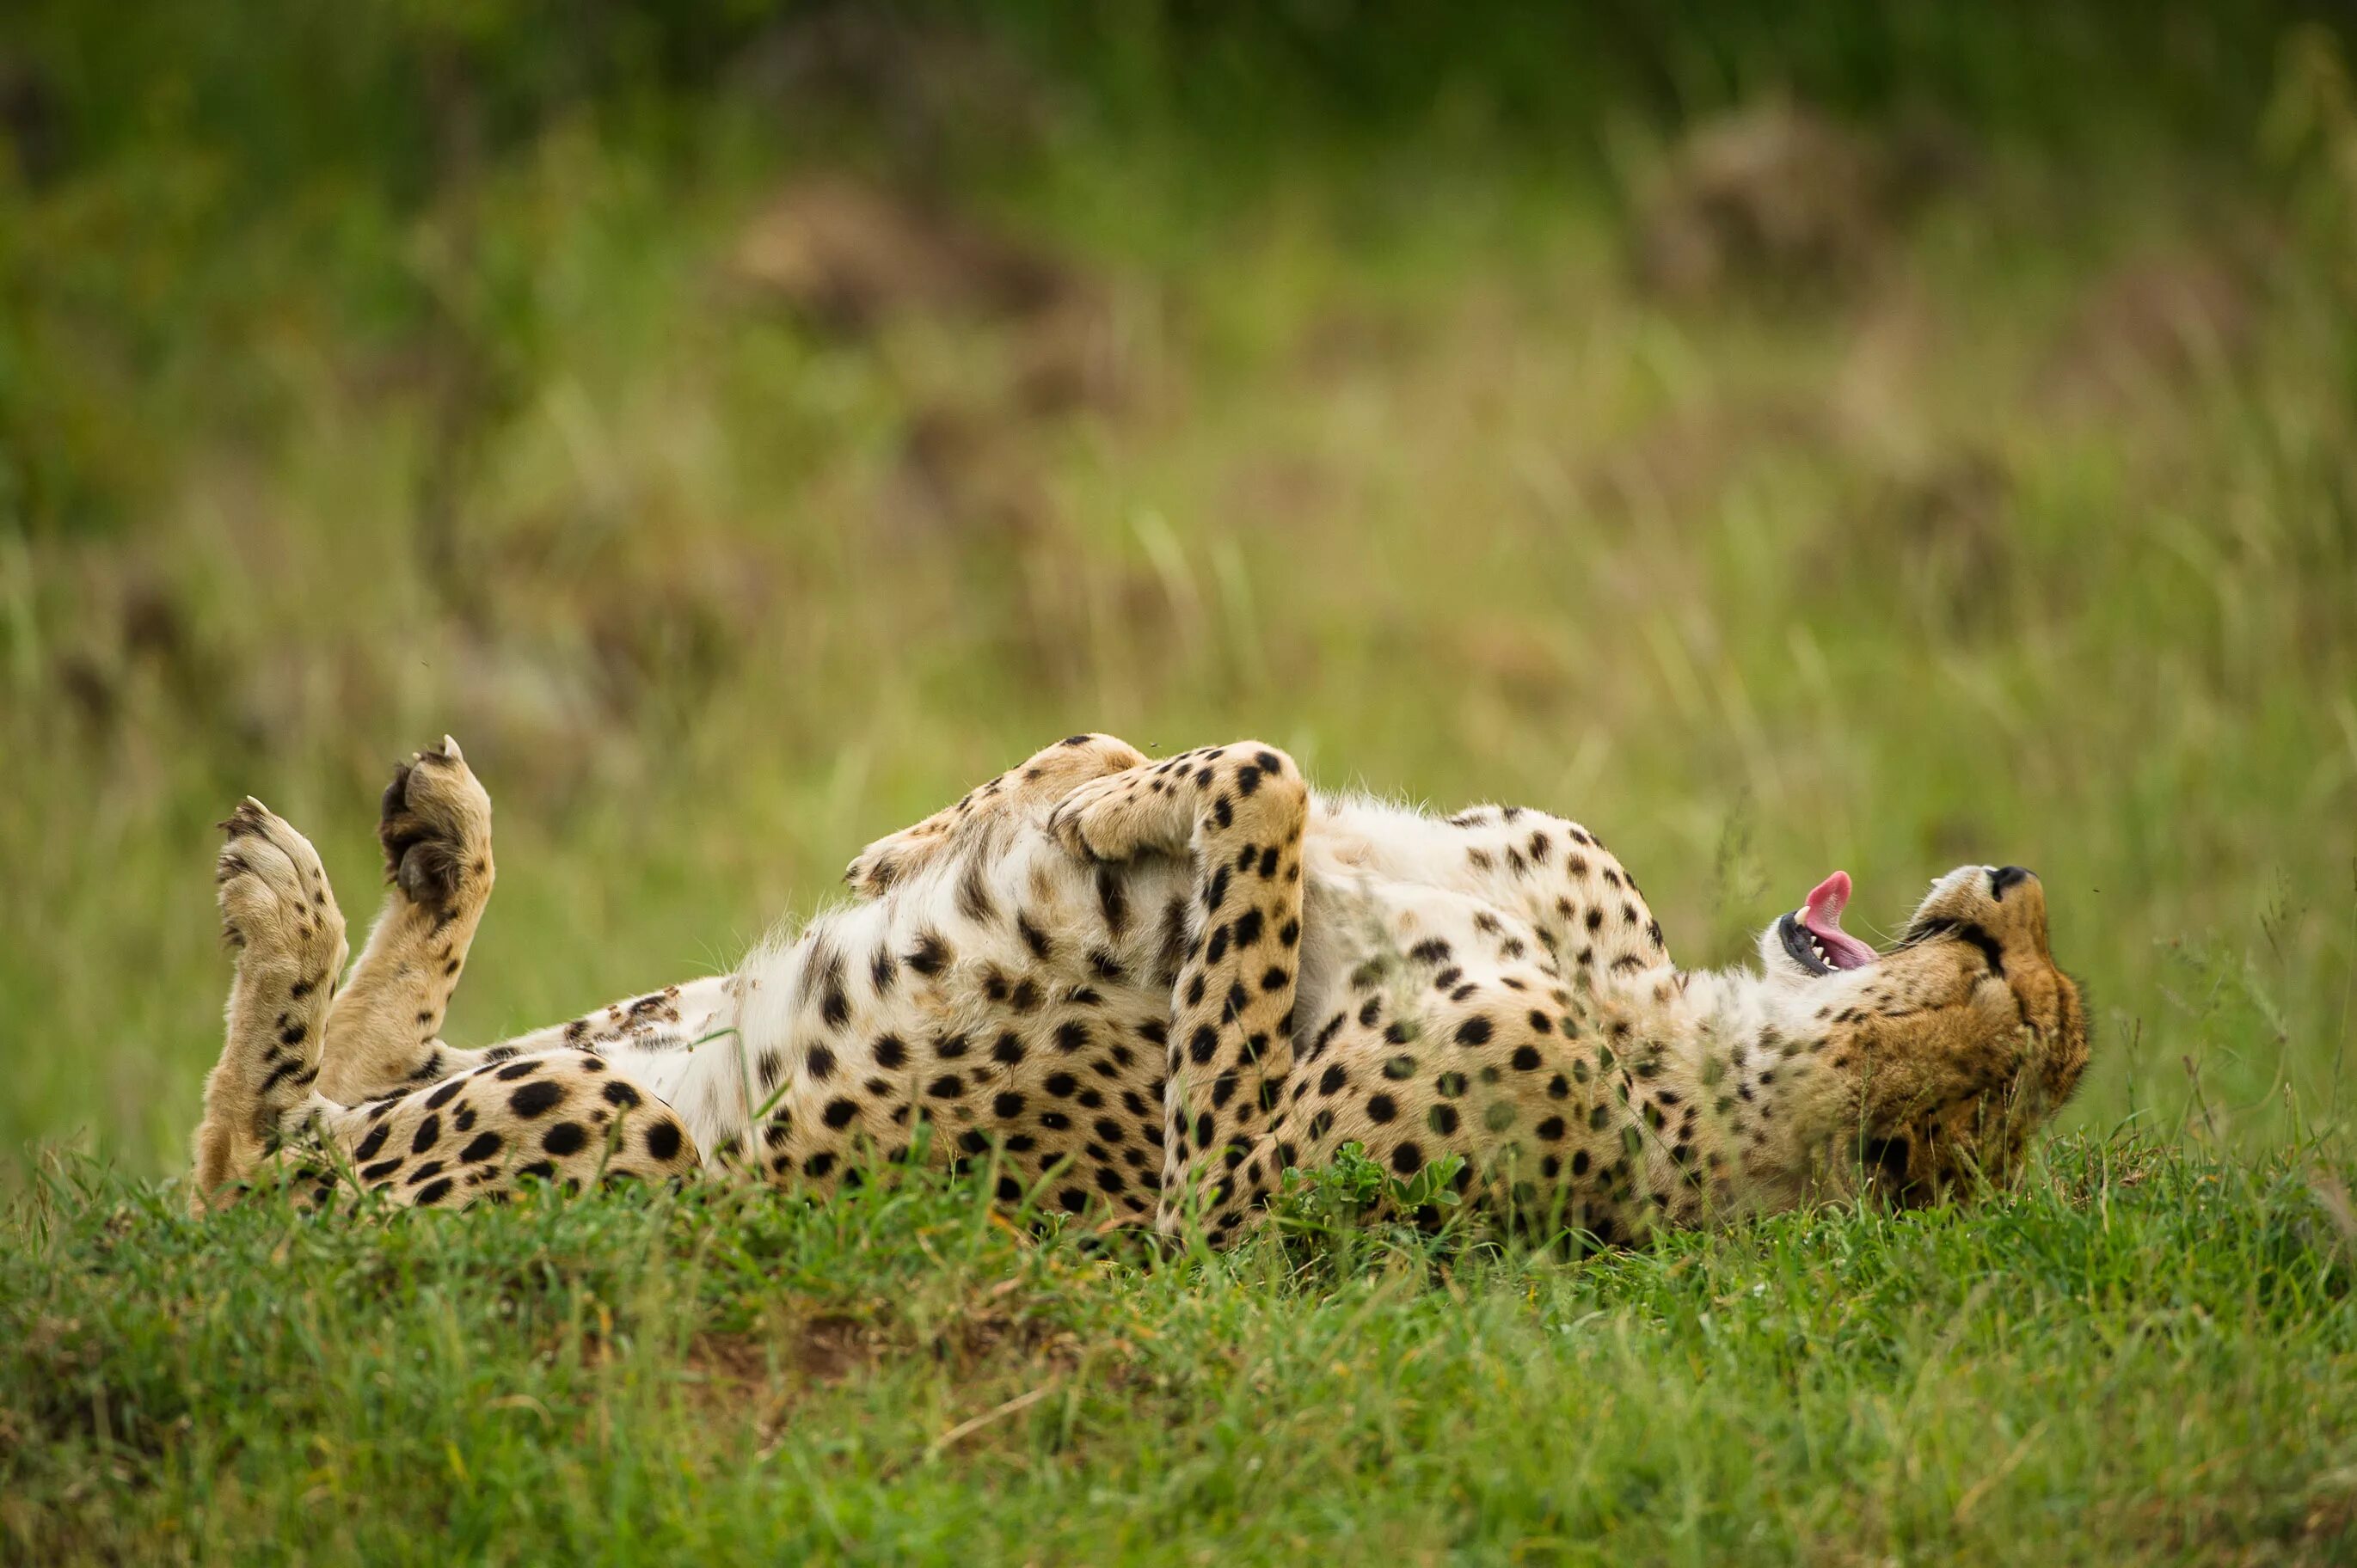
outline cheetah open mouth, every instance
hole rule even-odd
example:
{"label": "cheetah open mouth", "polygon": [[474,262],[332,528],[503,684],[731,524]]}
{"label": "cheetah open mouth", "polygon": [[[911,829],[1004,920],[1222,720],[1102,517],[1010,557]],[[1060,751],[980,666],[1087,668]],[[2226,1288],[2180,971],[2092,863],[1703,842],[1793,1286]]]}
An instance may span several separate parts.
{"label": "cheetah open mouth", "polygon": [[1782,916],[1779,923],[1779,935],[1787,952],[1808,973],[1819,975],[1864,967],[1877,961],[1879,956],[1872,947],[1842,930],[1840,919],[1851,894],[1852,885],[1848,873],[1837,870],[1810,892],[1802,909]]}

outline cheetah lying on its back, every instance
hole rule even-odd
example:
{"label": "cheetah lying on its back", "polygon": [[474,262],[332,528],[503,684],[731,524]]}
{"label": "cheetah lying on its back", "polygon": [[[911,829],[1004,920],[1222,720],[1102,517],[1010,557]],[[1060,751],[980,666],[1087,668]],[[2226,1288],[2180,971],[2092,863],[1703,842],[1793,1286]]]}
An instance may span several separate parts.
{"label": "cheetah lying on its back", "polygon": [[1196,1217],[1217,1245],[1257,1225],[1285,1168],[1319,1166],[1351,1141],[1403,1175],[1452,1154],[1469,1200],[1612,1240],[1876,1186],[1906,1203],[2018,1169],[2028,1133],[2072,1091],[2087,1056],[2078,992],[2050,960],[2042,886],[2020,868],[1961,867],[1940,881],[1884,954],[1839,929],[1849,882],[1838,872],[1760,937],[1759,970],[1679,971],[1634,881],[1583,827],[1532,810],[1479,808],[1445,822],[1372,800],[1313,795],[1284,753],[1251,741],[1154,761],[1108,736],[1075,736],[859,855],[847,875],[863,898],[754,953],[734,974],[687,982],[483,1050],[451,1047],[437,1033],[492,884],[489,800],[451,741],[418,756],[387,788],[381,830],[393,890],[349,978],[342,921],[310,844],[251,799],[225,824],[219,899],[238,957],[226,1040],[196,1140],[195,1202],[202,1208],[263,1175],[285,1175],[320,1202],[347,1182],[407,1206],[502,1199],[527,1176],[571,1182],[727,1169],[824,1192],[874,1159],[952,1161],[991,1173],[1000,1199],[1170,1230]]}

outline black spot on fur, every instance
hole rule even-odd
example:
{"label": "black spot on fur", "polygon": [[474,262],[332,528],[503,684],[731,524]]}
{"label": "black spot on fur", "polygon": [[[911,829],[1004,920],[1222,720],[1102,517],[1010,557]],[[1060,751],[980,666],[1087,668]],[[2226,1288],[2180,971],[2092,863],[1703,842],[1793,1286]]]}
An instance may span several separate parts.
{"label": "black spot on fur", "polygon": [[1048,935],[1033,923],[1027,913],[1017,912],[1017,922],[1018,935],[1037,960],[1047,962],[1051,957],[1052,948]]}
{"label": "black spot on fur", "polygon": [[990,923],[997,918],[997,910],[985,883],[983,863],[978,857],[969,862],[960,880],[956,894],[957,906],[961,913],[977,923]]}
{"label": "black spot on fur", "polygon": [[951,956],[946,945],[938,934],[928,931],[920,934],[915,946],[903,959],[908,967],[927,977],[938,975],[948,964]]}
{"label": "black spot on fur", "polygon": [[1119,876],[1112,867],[1100,867],[1096,874],[1095,885],[1100,906],[1109,934],[1117,939],[1125,932],[1128,918],[1126,894]]}

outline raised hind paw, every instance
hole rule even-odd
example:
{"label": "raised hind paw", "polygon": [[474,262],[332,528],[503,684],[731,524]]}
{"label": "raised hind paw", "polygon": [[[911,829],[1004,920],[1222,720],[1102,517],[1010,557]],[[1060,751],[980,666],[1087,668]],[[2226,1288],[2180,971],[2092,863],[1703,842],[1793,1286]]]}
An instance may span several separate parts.
{"label": "raised hind paw", "polygon": [[494,873],[490,846],[490,803],[486,790],[469,769],[456,741],[446,736],[437,746],[414,754],[410,761],[400,766],[383,793],[379,834],[389,877],[413,903],[439,913],[488,897]]}
{"label": "raised hind paw", "polygon": [[329,1020],[331,1040],[318,1087],[324,1097],[347,1105],[430,1079],[446,1058],[438,1035],[477,927],[488,905],[494,877],[489,796],[468,768],[456,742],[447,737],[399,767],[383,792],[378,833],[392,892]]}
{"label": "raised hind paw", "polygon": [[242,951],[241,966],[290,967],[296,972],[289,984],[303,988],[294,1000],[324,1005],[346,956],[345,927],[317,852],[305,837],[256,800],[248,796],[220,826],[227,837],[216,863],[217,899],[228,944]]}
{"label": "raised hind paw", "polygon": [[328,1005],[346,957],[345,927],[316,851],[288,824],[250,796],[220,825],[227,837],[216,864],[217,897],[226,940],[238,953],[222,1053],[205,1087],[205,1115],[196,1135],[191,1204],[201,1211],[221,1187],[251,1171],[307,1102],[317,1074]]}

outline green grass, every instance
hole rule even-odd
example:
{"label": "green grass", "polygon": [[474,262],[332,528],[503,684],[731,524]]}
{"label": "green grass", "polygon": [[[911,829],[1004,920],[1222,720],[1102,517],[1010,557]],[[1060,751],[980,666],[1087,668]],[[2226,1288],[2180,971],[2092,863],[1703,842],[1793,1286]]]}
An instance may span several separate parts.
{"label": "green grass", "polygon": [[630,1561],[1290,1562],[1339,1550],[1384,1561],[2147,1563],[2341,1562],[2357,1544],[2357,1241],[2338,1177],[2296,1161],[2222,1166],[2128,1142],[2068,1141],[2026,1191],[1971,1213],[1801,1215],[1582,1263],[1370,1244],[1343,1256],[1272,1243],[1152,1270],[1021,1237],[961,1187],[929,1179],[818,1208],[728,1191],[328,1226],[266,1201],[200,1225],[145,1185],[77,1164],[54,1170],[10,1218],[24,1244],[0,1258],[0,1528],[20,1561]]}
{"label": "green grass", "polygon": [[[63,164],[0,174],[0,1562],[642,1559],[1291,1560],[1346,1544],[1371,1560],[2341,1562],[2357,1547],[2350,1129],[2357,1040],[2357,95],[2329,38],[2138,27],[2125,55],[2076,11],[2038,48],[1902,6],[1871,48],[1830,21],[1781,56],[1751,33],[1672,38],[1644,91],[1565,96],[1534,10],[1433,102],[1374,44],[1296,98],[1285,48],[1150,28],[1110,53],[1022,9],[1017,59],[1101,73],[954,103],[994,132],[927,142],[923,92],[803,119],[733,75],[711,94],[607,91],[595,70],[468,59],[536,29],[518,4],[443,61],[486,130],[463,155],[404,119],[433,76],[373,32],[258,56],[188,6],[168,32],[104,38],[73,5],[38,5],[27,57],[53,68]],[[1637,869],[1683,962],[1722,962],[1836,865],[1857,875],[1857,926],[1896,924],[1927,877],[1964,860],[2033,865],[2098,1023],[2089,1079],[2024,1190],[1971,1212],[1803,1215],[1591,1261],[1274,1246],[1146,1272],[984,1222],[958,1188],[924,1184],[810,1213],[774,1195],[696,1194],[345,1227],[258,1206],[197,1226],[176,1187],[228,976],[210,905],[211,822],[251,790],[312,834],[357,929],[374,895],[373,797],[398,755],[451,730],[498,801],[500,884],[449,1028],[476,1043],[733,960],[776,918],[816,907],[854,850],[1078,727],[1166,749],[1252,735],[1288,746],[1320,779],[1436,800],[1521,800],[1582,818]],[[1888,228],[1862,275],[1667,302],[1634,279],[1631,235],[1680,115],[1781,84],[1897,123],[1907,74],[1964,121],[1971,175]],[[818,328],[731,273],[743,229],[783,184],[843,165],[928,181],[1084,280],[1085,329],[914,314],[865,333]],[[2088,87],[2016,106],[2025,57]],[[1041,354],[1081,371],[1065,403],[1035,396]]]}

